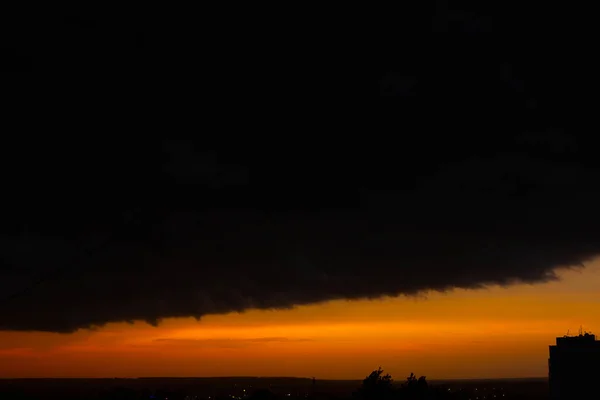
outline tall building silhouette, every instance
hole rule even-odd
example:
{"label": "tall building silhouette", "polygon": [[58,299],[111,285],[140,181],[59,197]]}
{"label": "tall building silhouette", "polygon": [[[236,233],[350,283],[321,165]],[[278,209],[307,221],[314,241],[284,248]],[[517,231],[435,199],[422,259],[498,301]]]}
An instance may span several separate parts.
{"label": "tall building silhouette", "polygon": [[580,330],[579,336],[566,336],[556,338],[556,345],[549,346],[549,381],[552,400],[567,400],[589,398],[600,398],[600,386],[598,381],[600,377],[600,343],[593,334],[585,333]]}

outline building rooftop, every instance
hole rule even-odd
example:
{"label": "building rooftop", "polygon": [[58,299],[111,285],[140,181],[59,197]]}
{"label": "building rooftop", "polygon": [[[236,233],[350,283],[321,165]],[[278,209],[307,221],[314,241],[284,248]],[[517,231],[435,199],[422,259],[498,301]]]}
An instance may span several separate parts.
{"label": "building rooftop", "polygon": [[556,346],[565,347],[589,347],[591,346],[596,347],[600,347],[600,341],[596,341],[596,337],[594,334],[586,333],[582,333],[576,336],[572,336],[556,337]]}

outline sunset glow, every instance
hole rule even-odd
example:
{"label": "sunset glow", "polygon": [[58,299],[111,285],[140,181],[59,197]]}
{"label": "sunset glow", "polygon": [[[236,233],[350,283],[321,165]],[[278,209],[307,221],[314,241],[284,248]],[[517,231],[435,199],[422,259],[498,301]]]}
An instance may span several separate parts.
{"label": "sunset glow", "polygon": [[433,293],[417,298],[393,298],[369,301],[338,301],[286,310],[266,311],[250,311],[246,313],[208,316],[199,321],[192,319],[167,319],[156,328],[141,322],[113,324],[92,331],[82,330],[73,334],[0,332],[0,375],[7,377],[208,376],[316,376],[320,378],[359,379],[379,365],[398,376],[414,371],[432,378],[523,377],[547,375],[547,345],[570,329],[573,333],[581,326],[592,331],[600,325],[600,293],[596,290],[600,283],[600,261],[594,261],[584,270],[561,272],[561,281],[537,285],[518,285],[507,288],[494,287],[480,290]]}

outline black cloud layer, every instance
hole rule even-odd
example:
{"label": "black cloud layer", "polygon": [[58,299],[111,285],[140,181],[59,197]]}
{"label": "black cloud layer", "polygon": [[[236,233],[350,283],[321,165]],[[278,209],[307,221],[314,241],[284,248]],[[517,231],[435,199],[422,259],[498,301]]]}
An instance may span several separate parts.
{"label": "black cloud layer", "polygon": [[[553,58],[557,51],[573,52],[573,46],[535,41],[522,18],[505,24],[506,10],[450,10],[440,2],[434,18],[429,9],[419,10],[421,17],[375,24],[368,35],[350,32],[341,39],[332,23],[313,35],[236,35],[231,46],[212,48],[190,22],[168,24],[170,36],[147,21],[60,19],[54,34],[66,40],[82,33],[82,43],[52,47],[23,39],[20,49],[31,62],[33,74],[16,92],[21,128],[31,128],[36,137],[14,133],[2,148],[4,202],[0,246],[0,329],[69,332],[110,322],[143,320],[156,325],[162,318],[242,311],[252,308],[283,308],[335,299],[371,298],[520,282],[542,282],[553,279],[558,268],[580,266],[600,253],[597,141],[588,131],[590,104],[582,101],[580,88],[592,66]],[[39,135],[40,131],[69,132],[69,138]],[[183,136],[185,140],[161,140],[158,136]]]}

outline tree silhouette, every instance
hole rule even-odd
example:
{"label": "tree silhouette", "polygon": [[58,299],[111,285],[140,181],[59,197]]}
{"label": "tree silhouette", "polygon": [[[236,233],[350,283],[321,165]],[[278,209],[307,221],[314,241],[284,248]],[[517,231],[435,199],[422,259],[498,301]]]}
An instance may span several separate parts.
{"label": "tree silhouette", "polygon": [[395,387],[393,383],[394,382],[390,374],[384,374],[384,371],[380,367],[364,379],[361,386],[353,395],[360,400],[422,400],[428,398],[432,394],[430,390],[425,376],[417,377],[413,372],[400,387]]}
{"label": "tree silhouette", "polygon": [[384,370],[380,367],[377,369],[370,373],[363,381],[361,386],[355,394],[355,396],[363,400],[379,400],[392,399],[394,396],[393,380],[390,374],[384,374]]}
{"label": "tree silhouette", "polygon": [[400,390],[400,398],[410,400],[425,399],[428,394],[428,384],[425,376],[422,376],[417,379],[412,371],[410,375]]}

